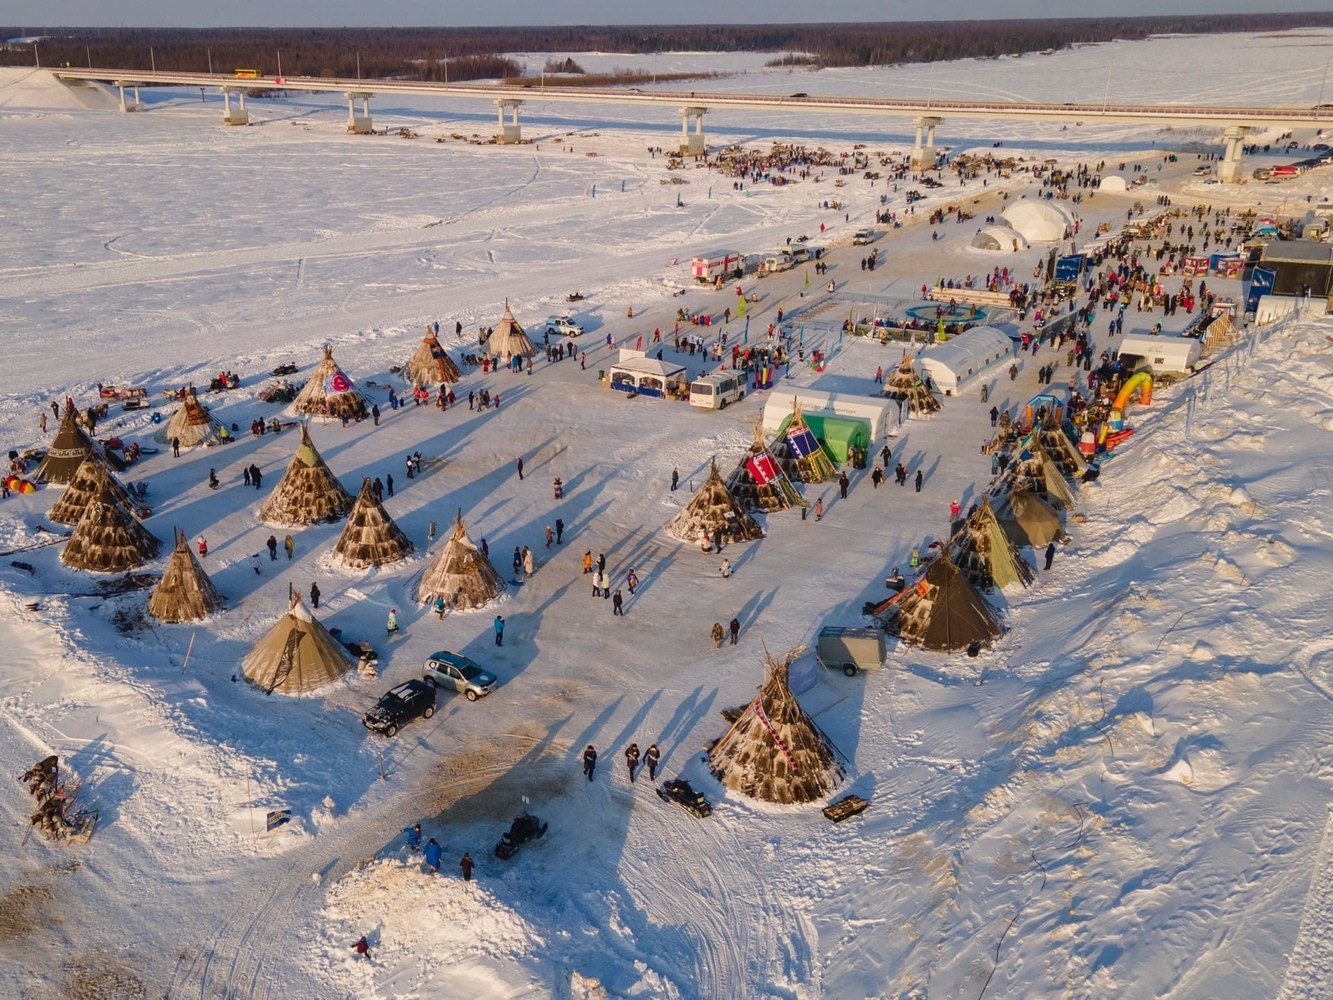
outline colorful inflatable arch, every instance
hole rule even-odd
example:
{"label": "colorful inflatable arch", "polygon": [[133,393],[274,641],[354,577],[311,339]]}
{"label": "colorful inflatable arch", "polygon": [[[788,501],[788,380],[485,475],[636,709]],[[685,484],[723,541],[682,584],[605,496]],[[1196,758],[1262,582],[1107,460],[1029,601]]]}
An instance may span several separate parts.
{"label": "colorful inflatable arch", "polygon": [[1123,413],[1136,391],[1143,406],[1151,404],[1152,378],[1150,371],[1145,370],[1133,374],[1124,384],[1114,401],[1109,421],[1112,431],[1119,431],[1123,429]]}

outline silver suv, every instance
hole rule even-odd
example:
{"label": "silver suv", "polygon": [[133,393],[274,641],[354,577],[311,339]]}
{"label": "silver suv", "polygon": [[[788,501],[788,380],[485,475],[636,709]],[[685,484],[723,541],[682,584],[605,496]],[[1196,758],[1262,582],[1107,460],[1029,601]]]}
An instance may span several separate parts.
{"label": "silver suv", "polygon": [[498,688],[498,678],[464,655],[446,651],[439,651],[431,655],[423,664],[423,680],[433,688],[440,687],[460,692],[470,701],[475,701]]}
{"label": "silver suv", "polygon": [[568,316],[561,316],[547,319],[547,335],[563,335],[571,338],[581,336],[584,332],[584,327]]}

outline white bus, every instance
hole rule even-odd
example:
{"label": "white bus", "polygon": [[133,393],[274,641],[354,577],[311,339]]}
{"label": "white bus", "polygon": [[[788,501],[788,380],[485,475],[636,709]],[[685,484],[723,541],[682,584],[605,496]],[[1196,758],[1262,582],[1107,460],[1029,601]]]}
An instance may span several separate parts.
{"label": "white bus", "polygon": [[690,383],[689,401],[692,406],[710,409],[721,409],[730,403],[743,399],[745,395],[745,380],[734,373],[715,373],[702,376]]}

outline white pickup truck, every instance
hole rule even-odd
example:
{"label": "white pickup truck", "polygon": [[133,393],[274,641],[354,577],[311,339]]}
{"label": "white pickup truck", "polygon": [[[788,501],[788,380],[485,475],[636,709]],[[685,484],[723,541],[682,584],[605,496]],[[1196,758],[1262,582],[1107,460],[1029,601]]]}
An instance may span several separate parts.
{"label": "white pickup truck", "polygon": [[563,335],[571,338],[580,336],[585,332],[583,326],[576,322],[571,316],[556,316],[547,320],[547,335]]}

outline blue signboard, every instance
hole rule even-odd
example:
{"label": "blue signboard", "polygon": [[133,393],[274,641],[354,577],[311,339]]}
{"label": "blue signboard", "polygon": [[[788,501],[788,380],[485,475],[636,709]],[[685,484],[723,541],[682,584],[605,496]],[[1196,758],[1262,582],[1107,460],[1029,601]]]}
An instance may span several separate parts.
{"label": "blue signboard", "polygon": [[1261,266],[1256,266],[1253,270],[1249,289],[1247,293],[1245,311],[1252,313],[1256,311],[1258,302],[1261,296],[1271,293],[1274,287],[1277,271],[1273,268]]}

